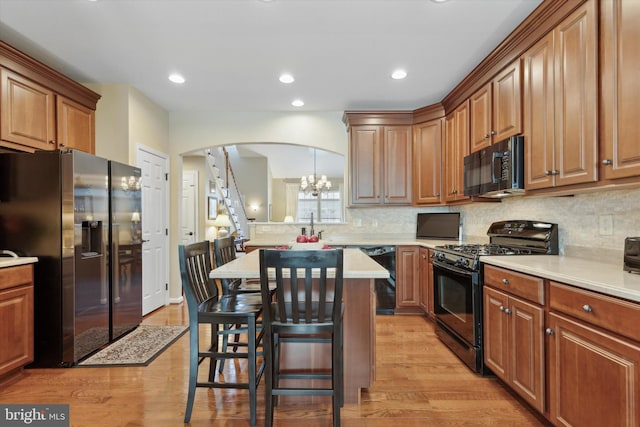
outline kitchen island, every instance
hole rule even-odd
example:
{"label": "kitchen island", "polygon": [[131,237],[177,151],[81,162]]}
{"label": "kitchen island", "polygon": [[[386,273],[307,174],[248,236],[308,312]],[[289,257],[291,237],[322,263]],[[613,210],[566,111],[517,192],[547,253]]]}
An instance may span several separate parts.
{"label": "kitchen island", "polygon": [[[375,378],[375,317],[376,311],[374,279],[379,278],[389,278],[389,272],[358,249],[344,249],[344,279],[343,300],[345,307],[343,323],[344,333],[344,403],[359,403],[361,388],[369,388]],[[282,369],[294,369],[309,366],[309,360],[313,367],[322,369],[330,366],[330,350],[328,346],[320,344],[298,344],[283,347],[281,365]],[[254,251],[211,271],[210,277],[216,279],[229,278],[252,279],[259,278],[259,251]]]}

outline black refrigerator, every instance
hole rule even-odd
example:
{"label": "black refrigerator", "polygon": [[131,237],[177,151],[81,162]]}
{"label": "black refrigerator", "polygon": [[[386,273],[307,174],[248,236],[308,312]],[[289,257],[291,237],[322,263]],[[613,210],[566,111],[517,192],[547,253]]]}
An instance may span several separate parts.
{"label": "black refrigerator", "polygon": [[132,330],[142,322],[142,261],[141,196],[141,170],[136,167],[113,161],[109,161],[109,216],[110,278],[110,340],[112,341]]}
{"label": "black refrigerator", "polygon": [[34,362],[28,367],[69,367],[111,341],[112,276],[110,218],[114,209],[110,209],[109,174],[109,162],[105,159],[75,150],[56,150],[31,153],[0,153],[0,247],[13,250],[22,255],[39,257],[34,267]]}

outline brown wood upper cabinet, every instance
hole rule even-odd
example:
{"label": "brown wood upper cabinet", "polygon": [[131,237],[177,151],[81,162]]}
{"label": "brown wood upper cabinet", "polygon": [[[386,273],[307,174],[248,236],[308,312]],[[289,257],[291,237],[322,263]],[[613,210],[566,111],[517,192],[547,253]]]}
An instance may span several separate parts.
{"label": "brown wood upper cabinet", "polygon": [[445,172],[444,195],[445,202],[455,202],[470,199],[464,195],[464,157],[469,154],[469,101],[465,101],[445,117],[445,129],[444,160],[443,167]]}
{"label": "brown wood upper cabinet", "polygon": [[99,95],[76,82],[40,63],[12,47],[0,41],[0,147],[6,147],[15,150],[31,152],[38,150],[53,150],[58,148],[75,149],[91,153],[95,153],[95,110]]}
{"label": "brown wood upper cabinet", "polygon": [[1,103],[0,138],[4,141],[4,145],[10,148],[32,151],[36,149],[45,150],[51,150],[56,148],[55,95],[53,91],[18,74],[3,68],[0,71],[1,86]]}
{"label": "brown wood upper cabinet", "polygon": [[524,78],[523,125],[526,151],[525,188],[530,190],[596,181],[597,119],[597,45],[596,0],[589,0],[577,9],[523,55]]}
{"label": "brown wood upper cabinet", "polygon": [[88,108],[16,73],[6,69],[0,69],[2,117],[0,123],[0,138],[4,146],[22,151],[51,150],[59,148],[76,149],[90,153],[95,153],[95,111]]}
{"label": "brown wood upper cabinet", "polygon": [[351,204],[358,205],[364,204],[401,205],[407,205],[412,203],[412,129],[410,125],[358,125],[350,127],[351,181]]}
{"label": "brown wood upper cabinet", "polygon": [[57,144],[58,148],[75,149],[89,153],[95,153],[95,111],[58,94],[57,99]]}
{"label": "brown wood upper cabinet", "polygon": [[441,183],[442,139],[442,125],[443,119],[439,119],[415,125],[413,129],[414,133],[413,138],[413,153],[414,175],[413,183],[414,199],[414,204],[440,204],[442,200],[441,195]]}
{"label": "brown wood upper cabinet", "polygon": [[640,87],[637,83],[638,65],[640,61],[640,51],[637,44],[640,39],[640,1],[602,0],[600,8],[601,42],[601,110],[600,170],[602,179],[615,179],[640,175],[640,144],[638,140],[640,133],[638,117],[640,117]]}
{"label": "brown wood upper cabinet", "polygon": [[492,80],[471,96],[470,101],[470,151],[474,152],[487,147],[496,142],[501,141],[511,136],[521,133],[522,129],[522,102],[521,98],[522,84],[520,61],[518,60],[503,70]]}

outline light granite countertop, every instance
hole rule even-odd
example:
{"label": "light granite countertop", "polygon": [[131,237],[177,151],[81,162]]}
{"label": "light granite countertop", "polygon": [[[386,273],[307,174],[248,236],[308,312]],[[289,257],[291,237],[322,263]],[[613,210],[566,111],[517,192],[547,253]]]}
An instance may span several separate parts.
{"label": "light granite countertop", "polygon": [[600,262],[584,258],[549,255],[523,255],[521,256],[484,256],[480,258],[483,263],[489,264],[548,279],[613,296],[640,302],[640,275],[623,271],[622,261],[618,264]]}
{"label": "light granite countertop", "polygon": [[0,268],[3,268],[15,266],[34,263],[38,262],[38,257],[0,257]]}
{"label": "light granite countertop", "polygon": [[[387,278],[390,276],[387,270],[361,251],[357,249],[344,249],[343,279],[372,278]],[[253,251],[245,255],[241,256],[226,264],[211,271],[210,278],[259,278],[259,251]]]}
{"label": "light granite countertop", "polygon": [[[554,255],[523,255],[519,256],[481,256],[481,262],[552,280],[616,297],[623,298],[640,303],[640,274],[634,274],[623,271],[622,262],[603,262],[586,257]],[[319,242],[330,245],[355,246],[403,245],[414,245],[431,248],[442,245],[456,243],[456,241],[428,240],[406,238],[390,239],[392,238],[366,239],[359,238],[351,239],[347,237],[335,239],[324,239]],[[248,241],[247,246],[274,246],[284,243],[264,238]],[[465,239],[462,243],[488,243],[488,239],[477,238],[471,240]]]}
{"label": "light granite countertop", "polygon": [[[245,246],[256,247],[270,247],[282,245],[288,245],[303,248],[307,246],[318,245],[322,246],[324,244],[336,247],[362,247],[412,245],[417,245],[431,248],[448,244],[460,243],[456,240],[435,240],[395,237],[366,238],[352,237],[343,237],[323,239],[316,243],[305,243],[297,244],[289,239],[286,241],[275,238],[267,238],[253,239],[245,242]],[[464,243],[480,243],[478,242],[465,239]],[[488,243],[488,239],[484,239],[483,243]]]}

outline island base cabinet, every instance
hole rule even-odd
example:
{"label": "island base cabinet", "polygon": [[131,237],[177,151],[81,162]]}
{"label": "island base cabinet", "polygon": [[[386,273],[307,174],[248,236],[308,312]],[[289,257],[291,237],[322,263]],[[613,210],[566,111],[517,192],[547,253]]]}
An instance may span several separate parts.
{"label": "island base cabinet", "polygon": [[547,332],[549,340],[550,421],[556,425],[569,426],[640,426],[640,346],[554,313],[550,313]]}

